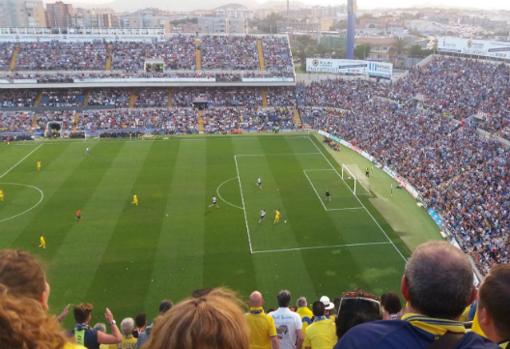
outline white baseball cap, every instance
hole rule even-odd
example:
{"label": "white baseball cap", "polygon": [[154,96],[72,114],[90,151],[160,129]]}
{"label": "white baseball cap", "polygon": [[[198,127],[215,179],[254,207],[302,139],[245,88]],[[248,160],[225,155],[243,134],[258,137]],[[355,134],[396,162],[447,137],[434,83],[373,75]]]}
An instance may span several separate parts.
{"label": "white baseball cap", "polygon": [[334,308],[334,305],[330,300],[328,296],[323,296],[320,298],[320,302],[324,304],[326,310],[330,310]]}

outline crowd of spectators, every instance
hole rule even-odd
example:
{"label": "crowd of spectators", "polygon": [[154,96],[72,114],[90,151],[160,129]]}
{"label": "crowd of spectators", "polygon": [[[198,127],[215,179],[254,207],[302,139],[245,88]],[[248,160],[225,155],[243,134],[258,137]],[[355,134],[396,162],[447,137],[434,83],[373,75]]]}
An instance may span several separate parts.
{"label": "crowd of spectators", "polygon": [[[206,35],[172,35],[164,40],[142,41],[117,41],[109,43],[104,41],[80,42],[43,41],[15,43],[2,43],[0,59],[0,69],[8,79],[36,79],[42,81],[62,81],[73,79],[101,77],[165,77],[195,77],[197,50],[200,50],[201,66],[199,76],[209,76],[216,77],[218,81],[240,81],[242,76],[249,77],[251,73],[258,77],[293,77],[294,73],[288,38],[284,36],[269,36],[257,37],[248,35],[238,36]],[[257,40],[261,40],[266,72],[260,70],[259,53],[257,47]],[[16,46],[19,50],[14,71],[7,74]],[[151,69],[147,68],[146,64],[151,64]]]}
{"label": "crowd of spectators", "polygon": [[292,57],[289,44],[287,37],[283,36],[265,36],[262,41],[262,45],[263,49],[265,69],[272,71],[288,71],[293,69]]}
{"label": "crowd of spectators", "polygon": [[101,107],[106,109],[111,108],[124,108],[128,107],[129,99],[129,89],[94,89],[89,92],[88,98],[88,105]]}
{"label": "crowd of spectators", "polygon": [[259,88],[234,88],[226,87],[224,88],[185,88],[175,89],[173,99],[174,105],[180,107],[193,107],[195,103],[205,103],[212,107],[236,106],[241,107],[254,107],[261,106],[262,100]]}
{"label": "crowd of spectators", "polygon": [[222,108],[215,108],[209,109],[203,112],[205,132],[209,134],[219,133],[221,134],[247,132],[269,132],[279,130],[293,130],[295,126],[292,119],[292,109],[283,107],[277,108],[260,108],[256,109],[252,108],[226,107]]}
{"label": "crowd of spectators", "polygon": [[77,71],[84,70],[104,70],[106,62],[106,45],[102,42],[64,42],[52,41],[50,42],[22,42],[18,44],[19,50],[16,67],[17,70],[26,70],[30,71],[43,70],[49,71],[62,70],[73,70]]}
{"label": "crowd of spectators", "polygon": [[195,70],[195,51],[194,36],[171,36],[171,37],[164,41],[146,42],[117,42],[113,43],[112,57],[114,70],[119,70],[133,72],[143,71],[146,60],[159,60],[163,61],[167,69],[172,69]]}
{"label": "crowd of spectators", "polygon": [[62,89],[60,90],[43,90],[41,98],[41,106],[51,108],[77,108],[82,106],[84,99],[84,94],[82,90],[74,90]]}
{"label": "crowd of spectators", "polygon": [[[107,306],[104,311],[105,323],[92,323],[94,305],[89,303],[77,303],[72,309],[74,325],[66,330],[61,326],[71,310],[68,304],[58,316],[48,314],[51,287],[43,267],[30,253],[19,250],[0,250],[0,346],[7,348],[90,349],[110,346],[120,349],[247,349],[251,348],[284,349],[356,349],[375,348],[380,349],[439,348],[454,347],[458,349],[509,349],[510,327],[507,322],[510,314],[510,264],[493,267],[481,284],[478,297],[474,284],[473,269],[465,254],[445,241],[432,241],[418,246],[404,267],[399,294],[388,292],[379,297],[360,289],[340,293],[332,302],[328,296],[322,296],[309,307],[306,297],[298,297],[294,307],[291,291],[280,290],[276,296],[277,308],[267,309],[262,292],[252,291],[246,304],[236,293],[224,288],[196,289],[185,299],[174,305],[168,298],[160,302],[157,318],[148,322],[146,313],[124,318],[118,326],[114,314]],[[407,305],[402,309],[401,296]],[[472,332],[466,328],[472,324]]]}
{"label": "crowd of spectators", "polygon": [[0,90],[0,108],[6,109],[13,108],[29,108],[33,106],[37,95],[37,91],[33,90]]}
{"label": "crowd of spectators", "polygon": [[484,60],[478,60],[448,57],[436,57],[426,65],[417,67],[411,70],[408,77],[402,79],[395,85],[391,94],[393,98],[402,100],[417,96],[423,99],[425,104],[432,109],[440,113],[447,113],[459,120],[475,117],[480,121],[481,127],[491,132],[503,131],[505,135],[510,134],[510,68],[507,64],[488,62]]}
{"label": "crowd of spectators", "polygon": [[202,69],[219,70],[258,70],[259,66],[259,60],[256,45],[257,37],[249,36],[203,36],[200,41],[200,47],[202,58]]}
{"label": "crowd of spectators", "polygon": [[14,43],[0,43],[0,70],[8,70],[12,59],[12,57],[15,47],[16,47]]}

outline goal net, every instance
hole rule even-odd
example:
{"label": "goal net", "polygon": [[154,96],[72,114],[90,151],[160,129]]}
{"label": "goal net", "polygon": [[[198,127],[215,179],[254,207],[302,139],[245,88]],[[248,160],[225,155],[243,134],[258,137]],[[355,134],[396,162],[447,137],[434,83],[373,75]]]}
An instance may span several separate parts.
{"label": "goal net", "polygon": [[341,177],[346,184],[347,184],[351,191],[354,195],[358,195],[357,194],[358,181],[356,177],[352,172],[346,165],[342,164],[341,169]]}

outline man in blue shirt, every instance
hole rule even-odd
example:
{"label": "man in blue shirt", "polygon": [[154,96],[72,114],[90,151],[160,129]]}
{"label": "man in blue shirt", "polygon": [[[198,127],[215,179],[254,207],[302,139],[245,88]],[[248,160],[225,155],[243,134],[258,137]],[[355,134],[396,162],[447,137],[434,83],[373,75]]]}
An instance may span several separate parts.
{"label": "man in blue shirt", "polygon": [[[473,302],[476,296],[476,291],[473,285],[473,270],[467,257],[458,249],[443,241],[433,241],[421,245],[417,248],[407,263],[401,283],[401,291],[408,304],[406,311],[401,320],[387,320],[370,322],[356,326],[347,332],[336,345],[334,349],[401,349],[428,348],[437,340],[444,340],[453,336],[455,343],[451,348],[496,349],[497,346],[474,333],[467,333],[462,323],[457,321],[466,306]],[[449,335],[441,339],[444,334]]]}

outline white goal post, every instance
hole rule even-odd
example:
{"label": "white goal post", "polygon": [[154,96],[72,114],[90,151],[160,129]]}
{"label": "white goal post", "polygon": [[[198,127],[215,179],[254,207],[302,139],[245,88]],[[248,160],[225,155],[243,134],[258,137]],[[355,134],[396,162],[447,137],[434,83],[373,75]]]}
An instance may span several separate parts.
{"label": "white goal post", "polygon": [[341,178],[345,181],[347,180],[345,179],[353,180],[353,188],[351,188],[351,190],[356,197],[357,193],[357,179],[356,177],[348,167],[344,164],[342,164],[341,169]]}

